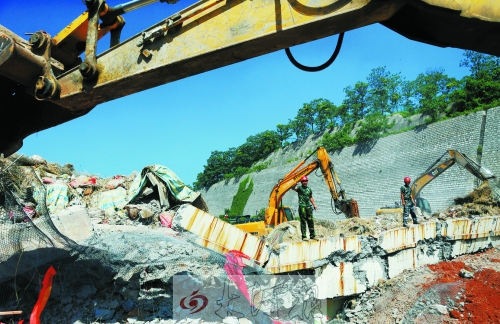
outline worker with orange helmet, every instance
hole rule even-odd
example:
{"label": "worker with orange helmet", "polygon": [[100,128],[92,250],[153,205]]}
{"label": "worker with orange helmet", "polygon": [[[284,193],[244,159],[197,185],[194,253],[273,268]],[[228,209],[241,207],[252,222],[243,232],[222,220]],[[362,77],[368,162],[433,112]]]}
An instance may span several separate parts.
{"label": "worker with orange helmet", "polygon": [[404,177],[404,184],[401,188],[401,198],[403,209],[403,227],[409,227],[408,222],[408,217],[410,213],[413,220],[413,224],[419,224],[416,216],[415,209],[416,204],[414,198],[413,194],[410,187],[411,180],[410,177]]}
{"label": "worker with orange helmet", "polygon": [[304,175],[300,180],[301,186],[297,185],[291,188],[298,193],[299,205],[300,228],[301,228],[302,239],[306,241],[308,240],[307,235],[307,231],[306,224],[309,230],[310,239],[315,239],[316,233],[315,235],[313,216],[313,209],[318,210],[312,195],[312,191],[310,187],[308,187],[308,178]]}

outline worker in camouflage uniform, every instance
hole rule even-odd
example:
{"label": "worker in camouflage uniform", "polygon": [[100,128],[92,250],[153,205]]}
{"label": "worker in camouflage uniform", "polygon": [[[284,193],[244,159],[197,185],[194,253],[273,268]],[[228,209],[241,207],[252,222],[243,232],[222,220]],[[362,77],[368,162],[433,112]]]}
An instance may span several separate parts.
{"label": "worker in camouflage uniform", "polygon": [[299,212],[301,232],[303,240],[308,240],[307,236],[306,223],[309,230],[310,239],[315,239],[315,234],[313,216],[313,207],[315,211],[318,209],[312,196],[312,190],[308,186],[308,178],[305,176],[300,179],[301,186],[297,185],[291,188],[298,193],[299,205]]}
{"label": "worker in camouflage uniform", "polygon": [[416,204],[411,190],[410,184],[411,180],[409,177],[404,177],[404,184],[401,188],[401,198],[403,209],[403,227],[409,227],[408,222],[409,214],[411,214],[413,220],[413,224],[419,224],[415,212],[415,208]]}

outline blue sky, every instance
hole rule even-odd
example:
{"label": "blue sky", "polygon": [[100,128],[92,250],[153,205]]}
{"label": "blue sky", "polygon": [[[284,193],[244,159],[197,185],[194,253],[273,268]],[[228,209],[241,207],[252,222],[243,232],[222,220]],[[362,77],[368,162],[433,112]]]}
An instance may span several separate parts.
{"label": "blue sky", "polygon": [[[409,40],[378,24],[346,32],[342,49],[336,61],[324,71],[313,73],[300,71],[291,64],[283,50],[194,76],[99,105],[87,115],[59,126],[28,136],[19,152],[30,156],[36,153],[51,162],[73,164],[77,171],[108,177],[118,174],[127,175],[148,165],[159,164],[169,167],[187,184],[193,183],[213,150],[223,151],[243,144],[248,137],[266,130],[274,130],[277,124],[293,119],[302,105],[318,98],[328,99],[338,105],[344,98],[344,88],[358,81],[364,81],[373,68],[385,66],[392,73],[400,72],[408,81],[429,69],[443,68],[450,77],[462,78],[469,71],[458,66],[463,57],[463,50],[437,47]],[[54,36],[86,9],[81,0],[22,1],[4,0],[0,2],[0,24],[21,36],[28,38],[24,33],[43,30]],[[176,4],[157,3],[124,15],[126,24],[121,39],[126,39],[194,2],[181,0]],[[298,61],[306,65],[320,65],[329,58],[335,46],[337,35],[292,48],[292,52]],[[98,52],[106,50],[110,40],[104,38],[99,46]],[[108,0],[108,4],[113,6],[124,2]]]}

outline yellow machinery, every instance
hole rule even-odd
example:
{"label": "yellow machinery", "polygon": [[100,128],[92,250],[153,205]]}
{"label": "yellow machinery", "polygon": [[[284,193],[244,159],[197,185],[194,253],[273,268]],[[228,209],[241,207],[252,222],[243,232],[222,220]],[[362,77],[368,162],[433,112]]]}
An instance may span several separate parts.
{"label": "yellow machinery", "polygon": [[[24,137],[84,115],[99,104],[157,86],[261,55],[318,39],[376,23],[380,23],[410,39],[438,46],[468,49],[500,56],[500,1],[486,0],[218,0],[202,0],[167,18],[125,41],[120,41],[120,31],[123,26],[122,15],[131,10],[159,0],[135,0],[111,8],[102,0],[84,0],[88,10],[54,37],[42,31],[34,33],[28,41],[12,32],[7,27],[0,26],[0,99],[2,103],[0,137],[0,153],[9,156],[20,148]],[[111,32],[111,48],[100,55],[96,54],[97,42],[106,32]],[[12,12],[22,18],[22,13]],[[84,61],[79,58],[85,52]]]}
{"label": "yellow machinery", "polygon": [[[341,183],[334,169],[333,164],[324,148],[320,147],[302,161],[291,171],[280,180],[274,187],[271,192],[269,200],[268,208],[266,209],[264,221],[254,222],[234,225],[250,233],[261,235],[267,234],[274,227],[286,221],[290,220],[292,214],[290,208],[282,205],[282,198],[291,188],[297,184],[302,177],[308,175],[318,169],[320,169],[331,194],[333,211],[337,214],[343,213],[348,218],[355,217],[359,217],[359,209],[356,200],[352,199],[347,200],[345,193],[341,186]],[[304,167],[307,160],[317,152],[317,159]]]}
{"label": "yellow machinery", "polygon": [[[464,154],[456,150],[448,150],[441,155],[430,167],[415,180],[412,182],[411,187],[412,194],[416,201],[417,206],[424,212],[430,215],[432,211],[429,202],[424,198],[420,196],[420,192],[426,185],[452,166],[456,163],[468,171],[482,181],[484,181],[495,178],[492,172],[481,166],[476,162],[471,159]],[[380,209],[376,212],[377,215],[385,213],[402,213],[402,207],[396,203],[395,206],[387,206]],[[447,152],[450,156],[446,161],[440,162]]]}

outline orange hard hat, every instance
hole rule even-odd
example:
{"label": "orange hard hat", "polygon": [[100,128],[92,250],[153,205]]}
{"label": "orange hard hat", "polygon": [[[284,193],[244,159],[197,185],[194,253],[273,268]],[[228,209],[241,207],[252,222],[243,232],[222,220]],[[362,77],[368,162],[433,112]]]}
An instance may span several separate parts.
{"label": "orange hard hat", "polygon": [[404,180],[405,183],[410,183],[411,181],[410,177],[405,177]]}
{"label": "orange hard hat", "polygon": [[300,180],[301,182],[308,181],[308,180],[307,176],[303,176]]}

